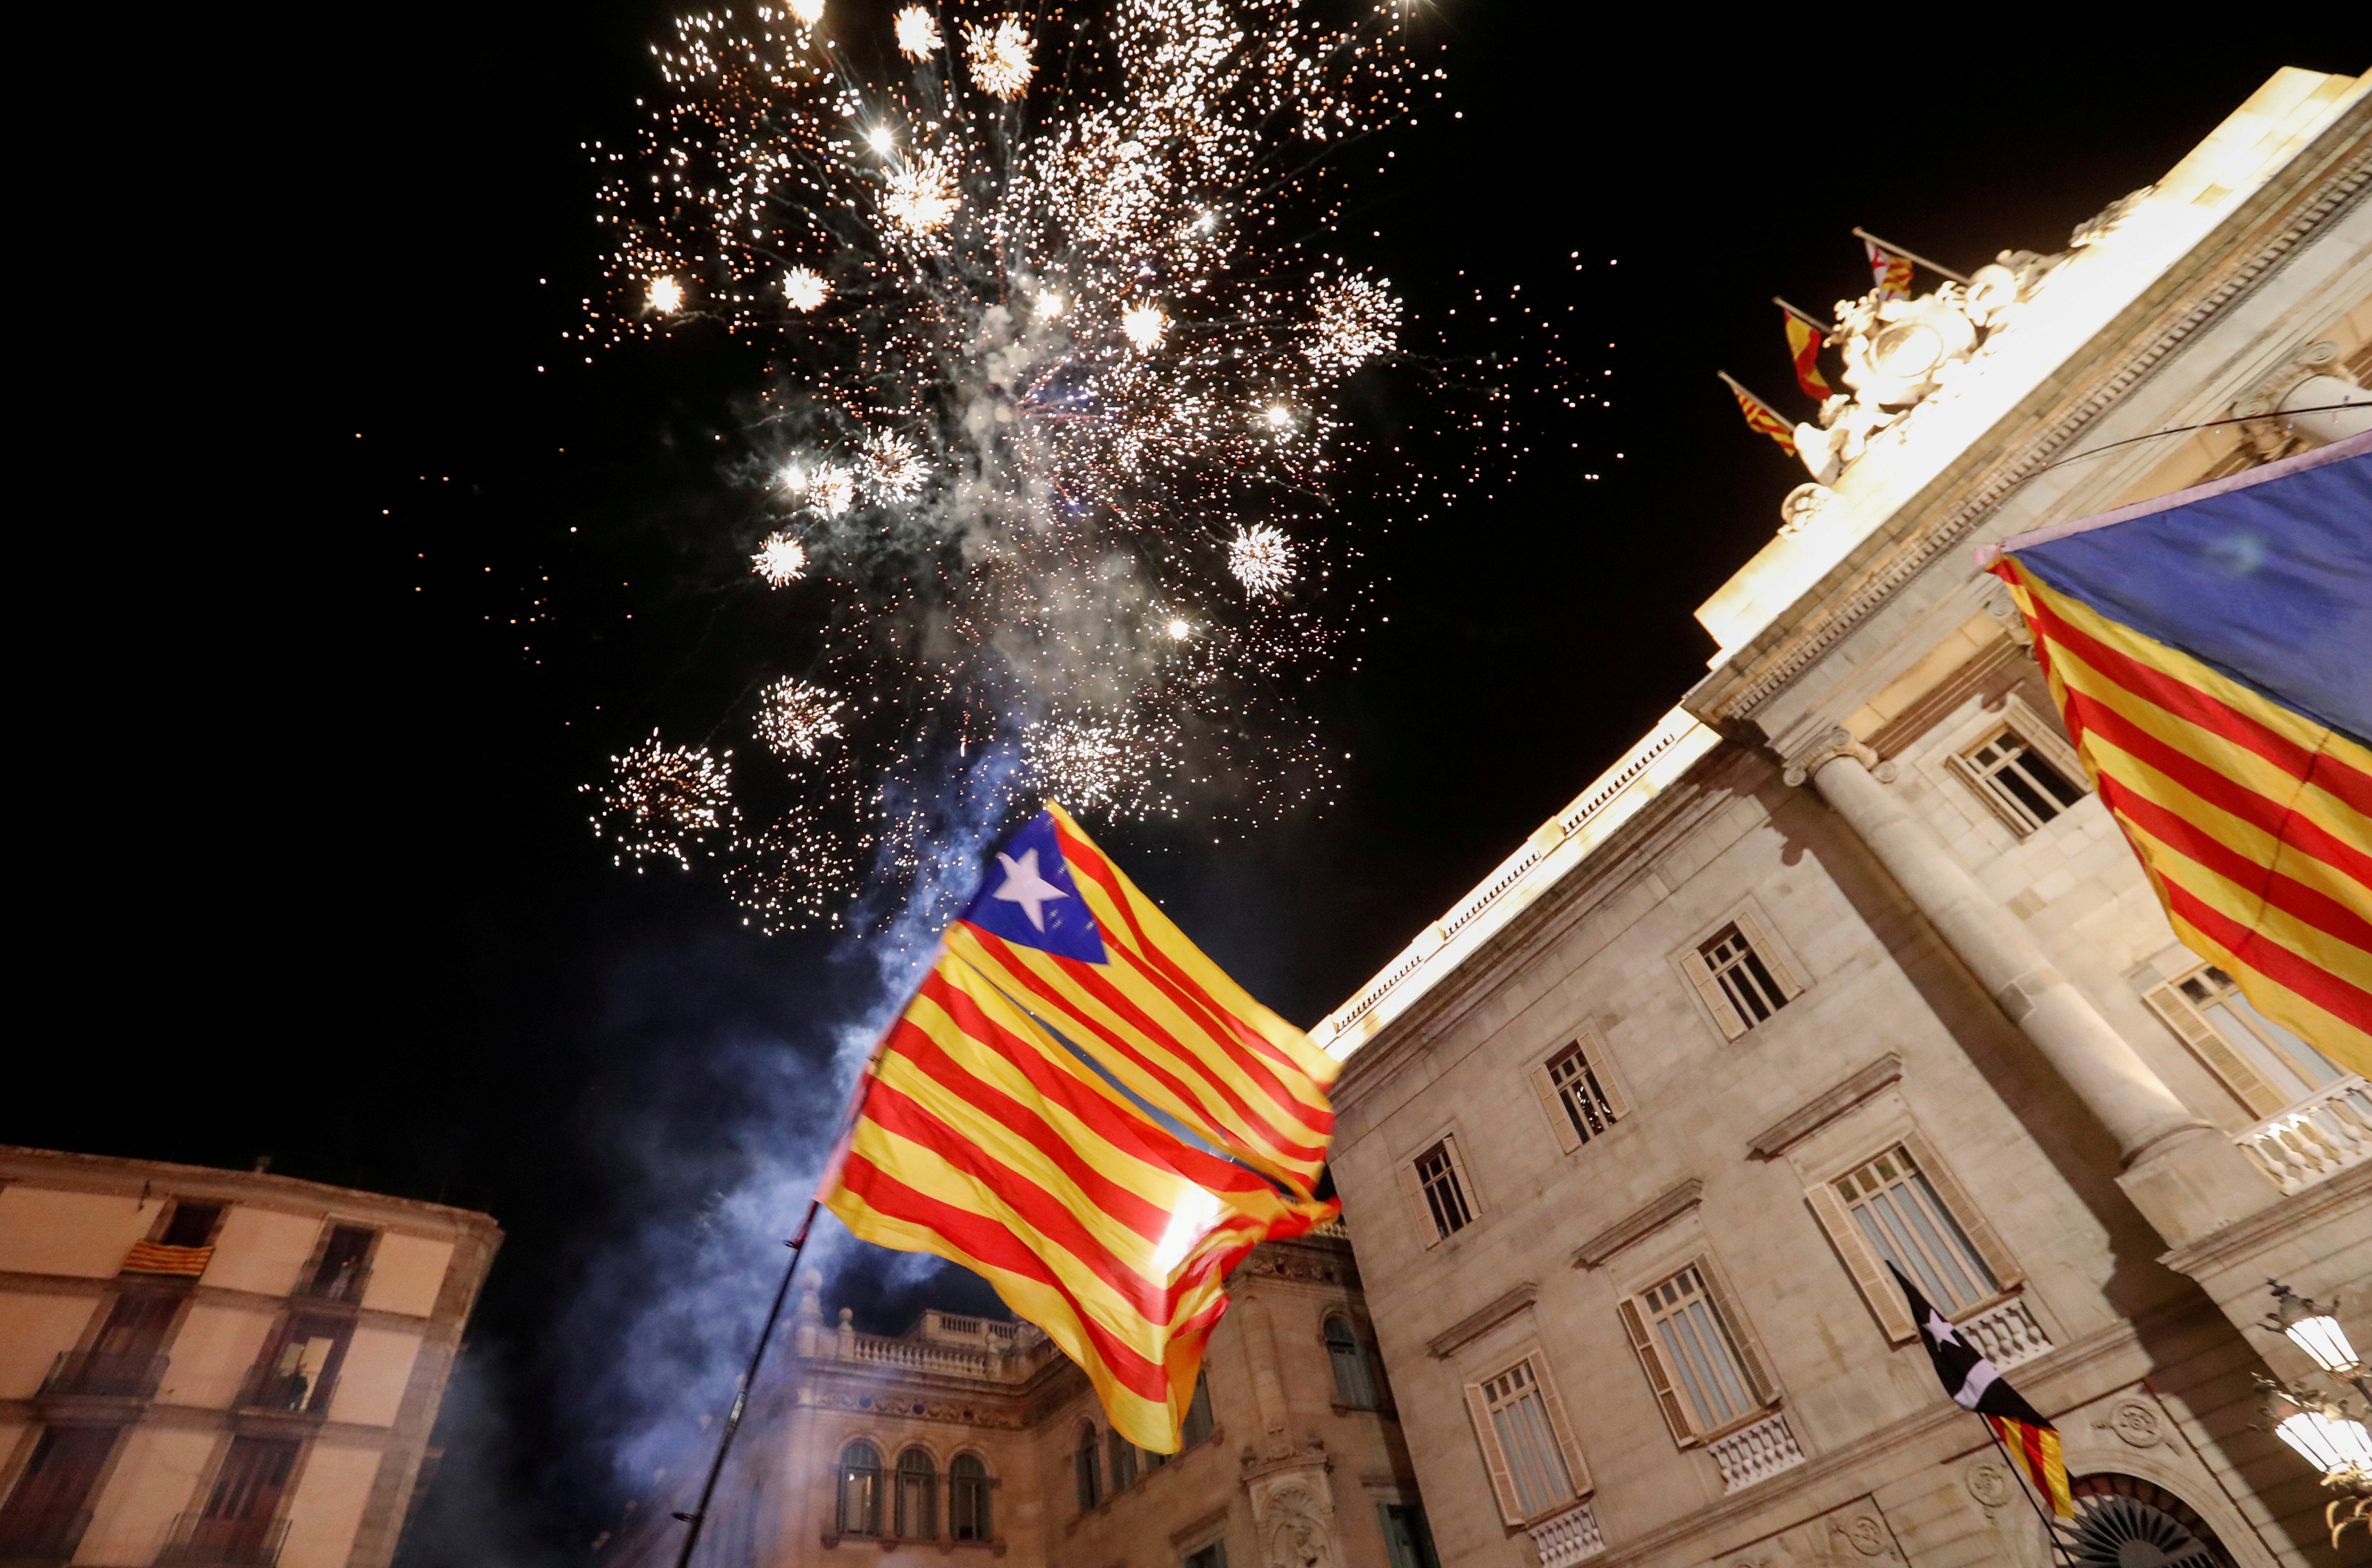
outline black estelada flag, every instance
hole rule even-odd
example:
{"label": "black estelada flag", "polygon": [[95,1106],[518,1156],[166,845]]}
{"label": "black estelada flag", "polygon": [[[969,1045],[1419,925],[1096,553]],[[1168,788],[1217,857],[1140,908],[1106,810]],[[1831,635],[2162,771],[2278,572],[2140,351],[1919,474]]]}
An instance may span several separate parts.
{"label": "black estelada flag", "polygon": [[1889,1259],[1887,1266],[1905,1296],[1941,1385],[1955,1402],[1984,1418],[2059,1516],[2073,1517],[2075,1511],[2057,1429],[2012,1388],[1983,1353],[1961,1338],[1957,1326],[1941,1315]]}

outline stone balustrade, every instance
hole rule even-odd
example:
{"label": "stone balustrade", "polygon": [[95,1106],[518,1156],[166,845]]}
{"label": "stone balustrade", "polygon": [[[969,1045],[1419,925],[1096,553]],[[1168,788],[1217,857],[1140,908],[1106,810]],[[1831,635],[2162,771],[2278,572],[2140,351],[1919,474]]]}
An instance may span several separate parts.
{"label": "stone balustrade", "polygon": [[1726,1493],[1734,1493],[1804,1463],[1806,1458],[1782,1411],[1773,1413],[1762,1420],[1715,1440],[1708,1446],[1718,1466]]}
{"label": "stone balustrade", "polygon": [[1587,1498],[1565,1510],[1526,1527],[1534,1544],[1542,1568],[1564,1568],[1602,1552],[1605,1543],[1590,1502]]}
{"label": "stone balustrade", "polygon": [[1997,1371],[2004,1371],[2048,1352],[2054,1347],[2021,1297],[2013,1296],[1956,1325],[1960,1336],[1991,1362]]}
{"label": "stone balustrade", "polygon": [[2273,1179],[2285,1195],[2294,1194],[2372,1156],[2372,1083],[2351,1074],[2235,1136],[2239,1148]]}

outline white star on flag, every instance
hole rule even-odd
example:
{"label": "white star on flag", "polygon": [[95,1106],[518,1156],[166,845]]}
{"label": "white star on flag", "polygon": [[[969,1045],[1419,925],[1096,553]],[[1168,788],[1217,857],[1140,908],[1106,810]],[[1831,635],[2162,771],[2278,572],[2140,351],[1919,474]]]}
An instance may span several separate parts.
{"label": "white star on flag", "polygon": [[1043,934],[1045,927],[1042,907],[1045,902],[1070,897],[1068,893],[1042,878],[1038,868],[1038,851],[1034,848],[1025,851],[1018,860],[1000,851],[997,857],[1006,875],[1006,880],[992,893],[994,899],[1019,904],[1034,929]]}

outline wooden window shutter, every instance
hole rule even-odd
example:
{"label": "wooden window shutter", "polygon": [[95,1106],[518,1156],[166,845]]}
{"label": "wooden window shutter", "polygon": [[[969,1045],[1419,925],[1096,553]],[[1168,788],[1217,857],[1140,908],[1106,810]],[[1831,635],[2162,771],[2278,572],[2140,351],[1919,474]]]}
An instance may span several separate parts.
{"label": "wooden window shutter", "polygon": [[1463,1386],[1467,1405],[1503,1519],[1509,1527],[1521,1524],[1523,1517],[1507,1462],[1498,1444],[1482,1388],[1478,1382]]}
{"label": "wooden window shutter", "polygon": [[1859,1232],[1831,1183],[1821,1182],[1807,1190],[1808,1203],[1829,1237],[1889,1342],[1901,1344],[1918,1336],[1906,1301],[1880,1260]]}
{"label": "wooden window shutter", "polygon": [[1766,926],[1750,909],[1740,909],[1734,917],[1738,928],[1780,987],[1783,997],[1791,1000],[1802,993],[1804,986],[1781,951],[1779,944]]}
{"label": "wooden window shutter", "polygon": [[1994,1277],[1997,1284],[2006,1290],[2022,1281],[2022,1273],[2009,1251],[1973,1199],[1947,1167],[1930,1143],[1917,1131],[1906,1131],[1902,1143],[1945,1207]]}
{"label": "wooden window shutter", "polygon": [[1749,1025],[1720,987],[1702,953],[1691,951],[1682,958],[1681,966],[1727,1040],[1735,1040],[1747,1032]]}
{"label": "wooden window shutter", "polygon": [[1710,1257],[1700,1257],[1694,1265],[1739,1357],[1743,1370],[1760,1402],[1766,1404],[1776,1402],[1780,1389],[1767,1370],[1767,1363],[1750,1323],[1737,1308],[1734,1295]]}
{"label": "wooden window shutter", "polygon": [[2173,981],[2151,989],[2145,1000],[2193,1052],[2257,1118],[2273,1116],[2286,1106],[2288,1098],[2263,1077],[2221,1034]]}
{"label": "wooden window shutter", "polygon": [[1582,1146],[1572,1121],[1550,1076],[1548,1062],[1532,1063],[1527,1074],[1544,1115],[1548,1117],[1561,1151],[1569,1154]]}
{"label": "wooden window shutter", "polygon": [[1675,1442],[1687,1444],[1694,1435],[1657,1352],[1650,1339],[1636,1304],[1627,1299],[1619,1303],[1619,1311],[1636,1354],[1654,1392]]}
{"label": "wooden window shutter", "polygon": [[1603,1041],[1595,1033],[1584,1032],[1579,1044],[1592,1068],[1610,1115],[1617,1121],[1631,1114],[1631,1104],[1611,1063]]}
{"label": "wooden window shutter", "polygon": [[1401,1161],[1398,1167],[1399,1182],[1409,1205],[1413,1223],[1416,1226],[1422,1245],[1427,1249],[1435,1247],[1443,1239],[1430,1212],[1413,1158]]}
{"label": "wooden window shutter", "polygon": [[1593,1490],[1587,1463],[1580,1450],[1556,1386],[1541,1356],[1536,1351],[1529,1358],[1529,1365],[1540,1388],[1552,1428],[1563,1456],[1575,1497],[1587,1496]]}
{"label": "wooden window shutter", "polygon": [[1482,1210],[1478,1191],[1463,1162],[1456,1134],[1447,1134],[1442,1141],[1442,1145],[1447,1153],[1452,1168],[1456,1175],[1471,1223],[1481,1218]]}

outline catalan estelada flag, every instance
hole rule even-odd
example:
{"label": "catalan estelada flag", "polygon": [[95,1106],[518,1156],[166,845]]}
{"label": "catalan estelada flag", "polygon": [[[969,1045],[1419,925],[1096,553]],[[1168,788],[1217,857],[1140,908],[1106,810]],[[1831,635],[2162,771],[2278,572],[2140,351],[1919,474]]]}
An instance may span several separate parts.
{"label": "catalan estelada flag", "polygon": [[1111,864],[1060,807],[1050,805],[1000,852],[982,890],[945,935],[941,956],[889,1033],[859,1087],[855,1114],[819,1197],[859,1237],[898,1249],[934,1252],[983,1276],[1016,1313],[1042,1328],[1088,1375],[1116,1431],[1146,1450],[1175,1453],[1207,1337],[1226,1309],[1225,1275],[1262,1238],[1300,1235],[1338,1211],[1316,1196],[1333,1122],[1325,1092],[1337,1064],[1214,965]]}
{"label": "catalan estelada flag", "polygon": [[2256,1009],[2355,1072],[2372,1077],[2372,434],[2227,479],[2099,516],[2006,539],[1982,554],[2024,610],[2068,734],[2185,944],[2233,977]]}
{"label": "catalan estelada flag", "polygon": [[1791,309],[1783,307],[1783,320],[1799,388],[1808,396],[1822,401],[1836,394],[1817,367],[1818,354],[1826,337],[1823,331]]}
{"label": "catalan estelada flag", "polygon": [[1890,1260],[1888,1266],[1906,1298],[1939,1381],[1955,1402],[1985,1419],[2006,1451],[2059,1517],[2075,1517],[2075,1507],[2056,1426],[2041,1415],[2001,1376],[1987,1356],[1961,1338],[1956,1325],[1942,1316]]}
{"label": "catalan estelada flag", "polygon": [[211,1246],[181,1247],[142,1241],[133,1246],[120,1270],[124,1272],[197,1277],[204,1272],[214,1249]]}
{"label": "catalan estelada flag", "polygon": [[1796,450],[1793,434],[1794,427],[1768,404],[1750,391],[1725,372],[1717,372],[1735,397],[1750,428],[1772,437],[1793,456]]}
{"label": "catalan estelada flag", "polygon": [[1872,241],[1865,239],[1865,249],[1881,302],[1911,297],[1914,264],[1907,258],[1899,255]]}

